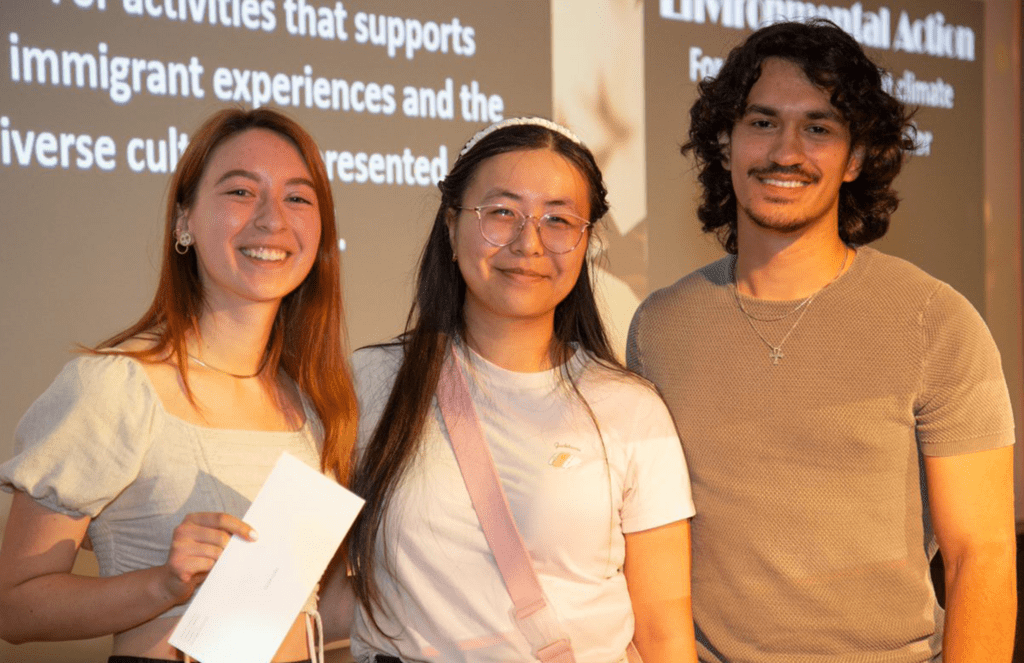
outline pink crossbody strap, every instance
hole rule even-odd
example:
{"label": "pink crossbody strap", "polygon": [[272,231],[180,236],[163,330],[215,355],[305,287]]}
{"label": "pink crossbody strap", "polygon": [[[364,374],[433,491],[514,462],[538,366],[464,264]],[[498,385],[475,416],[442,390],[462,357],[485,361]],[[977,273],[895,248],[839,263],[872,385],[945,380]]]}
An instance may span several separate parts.
{"label": "pink crossbody strap", "polygon": [[[514,605],[515,617],[539,659],[544,663],[574,663],[575,659],[568,638],[561,637],[556,624],[544,624],[550,611],[526,547],[514,521],[491,454],[484,437],[465,377],[452,349],[445,359],[437,390],[438,401],[460,470],[484,534]],[[530,624],[530,617],[540,618],[540,629]]]}

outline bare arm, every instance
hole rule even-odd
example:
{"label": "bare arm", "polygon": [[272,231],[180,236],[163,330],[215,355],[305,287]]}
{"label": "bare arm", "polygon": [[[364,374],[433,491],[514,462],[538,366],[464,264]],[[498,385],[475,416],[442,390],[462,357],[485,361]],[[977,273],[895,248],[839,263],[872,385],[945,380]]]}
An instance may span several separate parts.
{"label": "bare arm", "polygon": [[1003,448],[950,457],[925,457],[925,465],[931,517],[945,566],[946,610],[943,656],[945,663],[984,661],[992,663],[1010,663],[1013,647],[1016,610],[1015,541],[1012,477],[1013,447]]}
{"label": "bare arm", "polygon": [[187,600],[217,559],[232,534],[249,537],[250,527],[228,514],[191,514],[176,528],[168,562],[164,565],[107,578],[99,578],[73,575],[71,570],[90,521],[60,514],[40,505],[24,493],[15,492],[0,555],[0,638],[13,643],[82,639],[121,632],[149,621],[171,607]]}
{"label": "bare arm", "polygon": [[697,661],[691,602],[690,557],[690,528],[688,520],[683,520],[665,526],[625,535],[625,559],[624,570],[636,622],[635,632],[633,640],[645,663],[676,663]]}

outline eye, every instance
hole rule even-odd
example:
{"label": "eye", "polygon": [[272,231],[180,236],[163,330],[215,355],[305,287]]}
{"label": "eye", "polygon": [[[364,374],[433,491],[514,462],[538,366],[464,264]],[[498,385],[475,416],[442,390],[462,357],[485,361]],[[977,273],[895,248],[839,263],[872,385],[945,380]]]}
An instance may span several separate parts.
{"label": "eye", "polygon": [[769,119],[761,118],[757,118],[750,121],[750,126],[760,129],[767,129],[772,127],[773,123]]}
{"label": "eye", "polygon": [[487,206],[481,208],[482,213],[488,218],[496,220],[513,221],[517,219],[518,215],[515,210],[502,206]]}
{"label": "eye", "polygon": [[826,135],[832,132],[831,131],[830,128],[825,126],[819,125],[813,125],[808,127],[808,131],[813,134],[820,135]]}
{"label": "eye", "polygon": [[247,189],[241,188],[234,188],[224,192],[230,196],[237,196],[241,197],[253,195]]}
{"label": "eye", "polygon": [[579,225],[579,223],[568,217],[551,214],[545,215],[545,223],[550,226],[562,229],[566,229],[575,227]]}
{"label": "eye", "polygon": [[291,194],[286,197],[287,202],[310,205],[315,205],[315,198],[311,196],[307,196],[302,194]]}

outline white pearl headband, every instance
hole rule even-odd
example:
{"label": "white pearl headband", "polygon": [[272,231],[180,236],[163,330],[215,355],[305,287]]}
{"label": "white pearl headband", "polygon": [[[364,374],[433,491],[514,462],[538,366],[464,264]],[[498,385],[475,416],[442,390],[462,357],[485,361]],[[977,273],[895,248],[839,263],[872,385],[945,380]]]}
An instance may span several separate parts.
{"label": "white pearl headband", "polygon": [[498,130],[511,126],[517,126],[530,125],[544,127],[567,138],[583,147],[583,142],[569,129],[548,119],[537,117],[518,117],[506,119],[491,125],[481,130],[468,141],[459,153],[459,157],[463,156],[469,151],[481,140],[488,135]]}

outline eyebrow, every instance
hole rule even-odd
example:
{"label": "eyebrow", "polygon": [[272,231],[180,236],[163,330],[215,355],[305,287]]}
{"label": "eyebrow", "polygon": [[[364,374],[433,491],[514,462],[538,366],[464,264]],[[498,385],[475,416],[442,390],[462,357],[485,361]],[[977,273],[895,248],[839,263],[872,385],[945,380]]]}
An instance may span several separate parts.
{"label": "eyebrow", "polygon": [[[215,186],[233,177],[242,177],[258,183],[262,179],[254,173],[243,169],[234,169],[224,173],[215,183]],[[304,177],[295,177],[287,180],[286,184],[290,185],[295,184],[301,184],[309,187],[315,189],[313,182],[309,179]]]}
{"label": "eyebrow", "polygon": [[[482,199],[486,200],[503,197],[511,199],[515,201],[521,201],[524,199],[519,194],[505,189],[495,188],[486,192]],[[553,199],[543,202],[547,206],[563,206],[575,209],[574,201],[561,199]]]}
{"label": "eyebrow", "polygon": [[[813,120],[830,120],[838,122],[843,122],[842,118],[834,111],[830,109],[826,110],[812,110],[805,113],[805,118]],[[770,117],[777,117],[780,113],[774,108],[757,104],[750,104],[745,109],[743,115],[758,114]]]}

